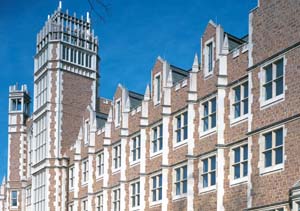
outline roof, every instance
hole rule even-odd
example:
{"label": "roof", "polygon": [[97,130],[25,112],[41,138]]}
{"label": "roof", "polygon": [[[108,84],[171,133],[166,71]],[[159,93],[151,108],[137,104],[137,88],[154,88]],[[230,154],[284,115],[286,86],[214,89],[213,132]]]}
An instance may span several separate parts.
{"label": "roof", "polygon": [[188,72],[188,71],[173,65],[170,65],[171,71],[172,69],[172,74],[173,84],[175,84],[180,81],[184,79],[185,77],[186,79],[189,73]]}

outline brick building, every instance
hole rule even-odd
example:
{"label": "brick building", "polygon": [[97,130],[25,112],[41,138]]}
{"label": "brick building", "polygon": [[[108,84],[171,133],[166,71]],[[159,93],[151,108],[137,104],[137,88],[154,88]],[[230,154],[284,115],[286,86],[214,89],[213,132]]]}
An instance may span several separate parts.
{"label": "brick building", "polygon": [[260,0],[257,7],[249,13],[249,35],[238,38],[224,31],[222,26],[209,22],[201,39],[201,58],[196,55],[190,71],[179,68],[158,57],[151,72],[151,85],[146,86],[144,94],[138,94],[119,84],[111,101],[98,96],[98,41],[91,28],[90,18],[81,19],[62,12],[61,6],[49,17],[37,38],[34,74],[33,114],[29,114],[30,97],[26,86],[11,86],[9,90],[9,122],[8,133],[9,149],[7,181],[3,181],[0,190],[0,210],[37,211],[76,211],[161,210],[234,211],[238,210],[265,211],[300,211],[300,94],[300,18],[300,0]]}

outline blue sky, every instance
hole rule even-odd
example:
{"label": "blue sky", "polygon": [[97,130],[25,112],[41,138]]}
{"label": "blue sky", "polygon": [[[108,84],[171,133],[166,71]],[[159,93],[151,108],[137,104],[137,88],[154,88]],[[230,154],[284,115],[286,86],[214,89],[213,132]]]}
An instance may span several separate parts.
{"label": "blue sky", "polygon": [[[248,33],[248,12],[257,5],[257,0],[146,0],[106,0],[110,5],[110,13],[105,15],[106,20],[103,24],[94,13],[91,14],[93,27],[99,38],[100,44],[99,54],[101,58],[100,71],[100,95],[111,99],[119,82],[131,90],[142,93],[150,79],[150,71],[156,59],[160,55],[172,64],[187,69],[191,67],[194,54],[200,52],[200,38],[207,24],[210,19],[222,25],[227,32],[240,37]],[[32,0],[1,0],[0,13],[0,114],[0,178],[6,174],[7,164],[7,138],[8,86],[16,83],[21,84],[27,84],[32,95],[33,81],[33,59],[35,52],[36,35],[45,22],[47,15],[52,13],[58,7],[58,0],[44,0],[40,1]],[[63,0],[63,10],[69,9],[70,14],[85,15],[90,9],[87,0]]]}

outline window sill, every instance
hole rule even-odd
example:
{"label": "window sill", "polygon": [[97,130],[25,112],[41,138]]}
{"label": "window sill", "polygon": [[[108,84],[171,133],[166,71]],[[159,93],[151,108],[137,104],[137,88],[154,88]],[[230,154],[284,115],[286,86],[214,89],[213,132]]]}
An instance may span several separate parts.
{"label": "window sill", "polygon": [[204,194],[216,191],[216,185],[212,185],[214,186],[210,186],[205,188],[201,188],[199,192],[199,194]]}
{"label": "window sill", "polygon": [[262,103],[261,101],[260,108],[262,110],[264,109],[272,106],[283,101],[284,101],[285,97],[284,99],[284,93],[280,95],[279,95],[268,100],[264,100]]}
{"label": "window sill", "polygon": [[162,155],[162,150],[152,153],[150,153],[150,159],[153,159],[161,155]]}
{"label": "window sill", "polygon": [[140,210],[140,206],[136,206],[138,207],[132,207],[128,210],[133,211],[139,211]]}
{"label": "window sill", "polygon": [[84,187],[88,185],[88,182],[82,182],[81,185],[81,187]]}
{"label": "window sill", "polygon": [[150,203],[150,207],[160,206],[162,204],[162,200],[157,201],[151,202]]}
{"label": "window sill", "polygon": [[185,139],[185,140],[178,142],[174,141],[176,142],[172,142],[175,143],[173,145],[173,149],[176,149],[184,146],[187,145],[188,141],[188,139]]}
{"label": "window sill", "polygon": [[133,161],[130,162],[130,167],[132,167],[136,166],[140,164],[140,158],[139,160]]}
{"label": "window sill", "polygon": [[112,175],[116,174],[120,172],[121,168],[117,168],[119,169],[112,169]]}
{"label": "window sill", "polygon": [[283,171],[284,167],[283,163],[281,164],[277,164],[277,165],[265,168],[260,168],[260,175],[262,176],[274,173],[279,173],[277,172]]}
{"label": "window sill", "polygon": [[230,182],[230,187],[232,187],[244,184],[248,182],[248,177],[241,177],[243,178],[235,179],[233,181],[233,178]]}
{"label": "window sill", "polygon": [[173,201],[181,200],[186,198],[187,196],[187,195],[185,192],[184,194],[178,195],[174,195],[173,197]]}
{"label": "window sill", "polygon": [[232,127],[238,125],[240,123],[246,122],[248,119],[248,114],[241,116],[240,117],[231,119],[230,123],[230,127]]}
{"label": "window sill", "polygon": [[96,181],[99,181],[103,179],[103,174],[101,175],[96,177]]}
{"label": "window sill", "polygon": [[208,130],[204,132],[202,131],[201,131],[200,135],[201,133],[200,138],[204,138],[213,134],[216,133],[216,127],[213,128]]}
{"label": "window sill", "polygon": [[69,189],[69,192],[74,192],[74,187],[73,187]]}
{"label": "window sill", "polygon": [[213,74],[213,70],[209,71],[208,70],[207,68],[205,71],[204,79],[206,80],[212,78]]}

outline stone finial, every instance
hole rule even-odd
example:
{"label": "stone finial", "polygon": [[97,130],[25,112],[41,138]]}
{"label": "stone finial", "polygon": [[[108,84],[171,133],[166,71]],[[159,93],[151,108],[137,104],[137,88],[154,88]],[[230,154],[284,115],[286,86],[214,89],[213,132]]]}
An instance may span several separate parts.
{"label": "stone finial", "polygon": [[60,11],[62,8],[62,1],[59,1],[58,10]]}
{"label": "stone finial", "polygon": [[112,122],[113,118],[112,116],[113,112],[112,107],[113,109],[112,105],[109,110],[109,113],[107,118],[107,122]]}
{"label": "stone finial", "polygon": [[88,23],[90,23],[90,16],[89,12],[87,12],[86,17]]}
{"label": "stone finial", "polygon": [[222,48],[222,54],[227,54],[229,51],[229,47],[228,36],[229,35],[225,34],[224,40]]}
{"label": "stone finial", "polygon": [[172,71],[170,70],[169,70],[166,83],[167,87],[172,87],[173,85],[172,75]]}
{"label": "stone finial", "polygon": [[198,72],[199,70],[199,62],[197,53],[195,53],[194,60],[192,67],[192,71],[194,72]]}
{"label": "stone finial", "polygon": [[145,101],[149,101],[150,99],[150,87],[148,83],[145,91],[144,98]]}

